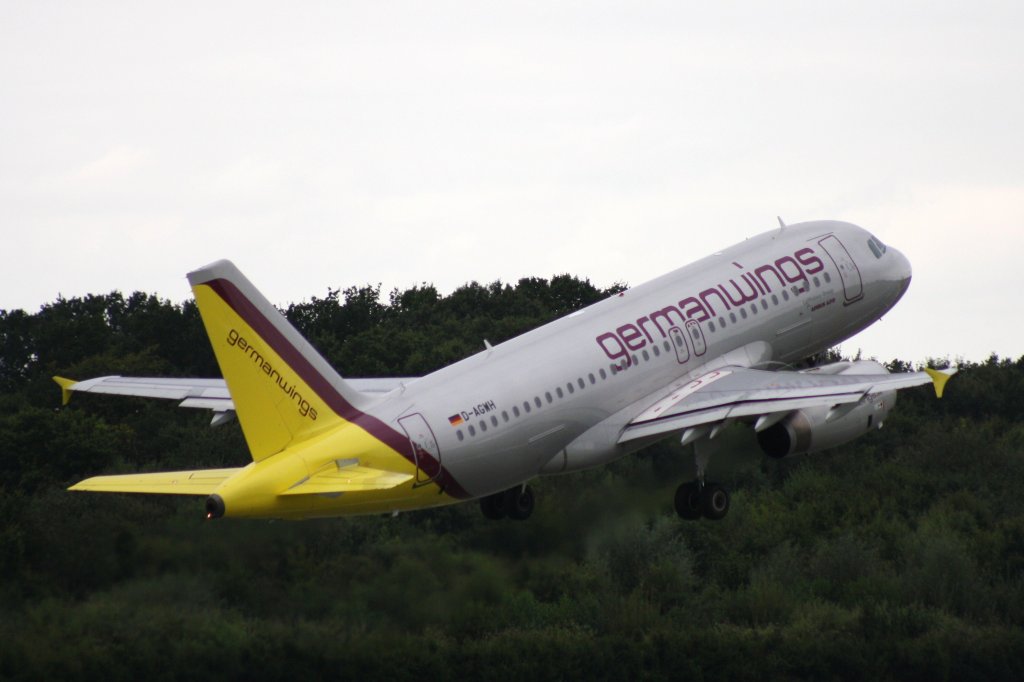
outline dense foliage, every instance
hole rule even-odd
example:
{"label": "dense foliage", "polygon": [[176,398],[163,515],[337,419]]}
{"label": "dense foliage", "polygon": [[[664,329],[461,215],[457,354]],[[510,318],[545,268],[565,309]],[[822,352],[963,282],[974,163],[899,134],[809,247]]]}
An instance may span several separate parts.
{"label": "dense foliage", "polygon": [[[64,487],[90,474],[242,464],[249,458],[237,424],[210,430],[207,416],[157,401],[85,396],[61,410],[53,373],[82,378],[105,374],[217,376],[217,369],[194,305],[117,294],[56,301],[36,313],[0,312],[0,679],[271,678],[317,676],[368,679],[608,679],[653,678],[971,679],[1024,678],[1024,428],[1016,406],[1024,388],[1024,359],[966,363],[940,402],[926,389],[905,391],[884,429],[828,453],[776,462],[746,451],[744,434],[730,435],[735,456],[713,473],[733,490],[733,509],[723,522],[682,522],[669,504],[675,485],[692,476],[692,453],[670,442],[594,471],[535,481],[538,509],[527,523],[487,522],[473,503],[402,515],[299,522],[205,522],[197,498],[67,493]],[[379,287],[352,288],[288,307],[286,313],[335,365],[351,376],[417,375],[469,354],[609,294],[572,276],[467,286],[444,298],[430,285],[394,292],[382,303]]]}

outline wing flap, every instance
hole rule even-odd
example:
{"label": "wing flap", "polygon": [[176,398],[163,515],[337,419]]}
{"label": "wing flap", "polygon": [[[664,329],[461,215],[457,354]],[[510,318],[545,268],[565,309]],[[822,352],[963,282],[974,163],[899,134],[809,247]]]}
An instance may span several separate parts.
{"label": "wing flap", "polygon": [[390,489],[412,480],[413,474],[388,471],[359,465],[355,460],[342,460],[301,481],[280,494],[283,495],[335,495],[345,493]]}
{"label": "wing flap", "polygon": [[192,495],[210,495],[226,480],[242,469],[240,468],[202,470],[99,476],[84,480],[70,487],[69,490],[78,491],[161,494]]}

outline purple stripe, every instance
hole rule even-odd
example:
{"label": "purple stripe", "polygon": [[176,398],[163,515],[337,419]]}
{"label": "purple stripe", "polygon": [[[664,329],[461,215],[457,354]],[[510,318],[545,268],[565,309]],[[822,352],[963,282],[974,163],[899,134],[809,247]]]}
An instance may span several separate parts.
{"label": "purple stripe", "polygon": [[[345,420],[362,428],[415,465],[417,460],[409,438],[375,417],[359,410],[348,402],[337,390],[312,364],[258,309],[231,281],[223,279],[216,279],[202,283],[208,286],[266,342],[332,410]],[[421,453],[419,468],[429,478],[436,481],[445,493],[460,499],[466,499],[472,497],[437,460],[425,453]]]}

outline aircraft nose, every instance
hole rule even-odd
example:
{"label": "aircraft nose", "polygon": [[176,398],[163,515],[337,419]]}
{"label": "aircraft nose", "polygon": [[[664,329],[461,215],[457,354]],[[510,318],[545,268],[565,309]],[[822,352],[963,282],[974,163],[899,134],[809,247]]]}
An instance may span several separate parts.
{"label": "aircraft nose", "polygon": [[890,247],[888,250],[888,254],[890,262],[889,268],[895,280],[899,283],[899,292],[897,296],[897,300],[904,294],[909,286],[912,276],[912,268],[908,259],[899,251]]}
{"label": "aircraft nose", "polygon": [[912,268],[908,259],[898,250],[892,249],[893,261],[893,270],[899,280],[908,285],[912,275]]}

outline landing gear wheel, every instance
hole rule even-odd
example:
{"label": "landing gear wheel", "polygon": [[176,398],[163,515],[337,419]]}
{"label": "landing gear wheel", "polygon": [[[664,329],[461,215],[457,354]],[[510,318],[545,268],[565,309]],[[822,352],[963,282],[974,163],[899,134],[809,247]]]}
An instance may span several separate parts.
{"label": "landing gear wheel", "polygon": [[529,518],[533,511],[535,503],[534,496],[532,490],[529,486],[523,486],[522,489],[518,488],[507,491],[513,499],[508,510],[508,515],[510,519],[521,521]]}
{"label": "landing gear wheel", "polygon": [[484,516],[491,520],[499,520],[505,518],[509,513],[512,501],[508,491],[503,491],[498,493],[481,498],[480,502],[481,510]]}
{"label": "landing gear wheel", "polygon": [[677,513],[681,518],[688,520],[696,520],[702,515],[701,492],[697,482],[682,483],[677,489],[674,500],[674,506]]}
{"label": "landing gear wheel", "polygon": [[706,483],[700,493],[700,503],[701,511],[704,517],[710,520],[720,520],[725,517],[728,512],[730,503],[729,494],[723,487],[716,483]]}
{"label": "landing gear wheel", "polygon": [[493,520],[499,520],[507,517],[514,520],[525,520],[530,517],[534,509],[535,501],[532,489],[528,486],[521,486],[480,498],[481,511],[486,518]]}

